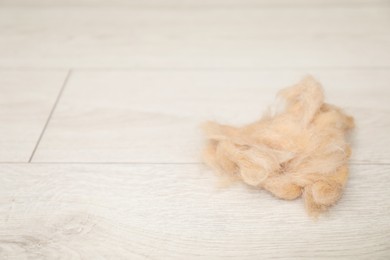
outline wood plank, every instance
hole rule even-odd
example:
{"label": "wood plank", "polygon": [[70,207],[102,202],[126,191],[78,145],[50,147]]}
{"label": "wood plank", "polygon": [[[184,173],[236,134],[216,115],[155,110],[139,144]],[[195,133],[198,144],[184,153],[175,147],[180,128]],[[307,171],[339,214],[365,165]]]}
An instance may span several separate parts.
{"label": "wood plank", "polygon": [[66,75],[66,71],[26,71],[0,70],[0,161],[4,162],[24,162],[28,161],[35,146],[55,101]]}
{"label": "wood plank", "polygon": [[346,5],[350,6],[367,5],[387,5],[390,3],[386,0],[32,0],[0,0],[0,5],[5,6],[136,6],[159,7],[171,6],[191,7],[229,6],[299,6],[303,5],[316,6],[332,6]]}
{"label": "wood plank", "polygon": [[351,177],[343,197],[339,203],[317,221],[310,219],[303,210],[302,200],[290,201],[279,200],[262,191],[248,188],[242,185],[237,185],[225,190],[218,190],[214,185],[216,180],[212,173],[199,165],[39,165],[35,164],[17,165],[4,165],[0,165],[0,258],[5,259],[197,259],[268,259],[273,258],[304,259],[322,258],[351,259],[386,259],[390,254],[390,208],[388,202],[390,194],[389,166],[359,165],[352,168]]}
{"label": "wood plank", "polygon": [[215,8],[211,9],[145,8],[75,8],[70,7],[24,8],[2,7],[0,13],[0,67],[27,68],[222,68],[339,67],[371,67],[390,66],[390,33],[389,6],[362,8],[347,7],[333,8]]}
{"label": "wood plank", "polygon": [[[199,124],[206,120],[217,120],[223,123],[234,124],[248,123],[258,119],[268,106],[274,101],[274,97],[279,89],[297,82],[306,72],[299,70],[207,70],[122,71],[87,70],[74,72],[33,160],[37,162],[133,162],[156,163],[192,163],[201,161],[199,156],[203,138],[198,128]],[[324,84],[327,96],[327,101],[343,107],[356,118],[357,128],[354,136],[353,163],[390,163],[389,145],[390,120],[388,116],[390,105],[388,101],[389,94],[390,70],[383,70],[313,70],[312,74],[318,77]]]}

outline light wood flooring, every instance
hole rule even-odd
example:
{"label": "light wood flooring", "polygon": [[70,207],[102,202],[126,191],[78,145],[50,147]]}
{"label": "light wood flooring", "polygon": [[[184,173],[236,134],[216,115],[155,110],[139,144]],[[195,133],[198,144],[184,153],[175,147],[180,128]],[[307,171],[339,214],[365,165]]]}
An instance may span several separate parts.
{"label": "light wood flooring", "polygon": [[[239,259],[390,259],[390,2],[386,0],[297,0],[208,0],[68,0],[0,0],[0,259]],[[306,74],[311,74],[323,82],[328,102],[339,105],[356,118],[357,129],[354,134],[350,178],[343,197],[338,204],[316,221],[307,216],[301,200],[291,201],[278,200],[266,192],[238,184],[226,189],[220,188],[216,177],[201,161],[199,156],[203,141],[198,125],[207,119],[232,124],[243,124],[256,120],[274,100],[277,91],[296,82]]]}

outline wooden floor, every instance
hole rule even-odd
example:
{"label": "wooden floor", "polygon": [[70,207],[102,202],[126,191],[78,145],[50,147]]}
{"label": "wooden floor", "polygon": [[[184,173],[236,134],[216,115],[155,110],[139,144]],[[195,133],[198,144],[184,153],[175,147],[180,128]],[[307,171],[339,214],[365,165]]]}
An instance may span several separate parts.
{"label": "wooden floor", "polygon": [[[184,0],[35,0],[0,0],[0,259],[318,259],[390,259],[390,0],[276,0]],[[234,124],[251,122],[259,117],[273,100],[278,89],[293,84],[306,74],[313,74],[324,84],[328,102],[340,105],[356,118],[357,126],[353,139],[350,180],[341,202],[315,222],[306,215],[301,200],[289,202],[276,199],[267,193],[239,184],[227,189],[218,188],[216,176],[199,160],[202,138],[198,125],[208,119]]]}

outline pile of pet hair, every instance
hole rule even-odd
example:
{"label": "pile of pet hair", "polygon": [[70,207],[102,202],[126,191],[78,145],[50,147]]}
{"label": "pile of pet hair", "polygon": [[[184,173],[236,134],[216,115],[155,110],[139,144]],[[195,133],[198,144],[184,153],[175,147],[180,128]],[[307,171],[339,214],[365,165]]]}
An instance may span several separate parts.
{"label": "pile of pet hair", "polygon": [[355,125],[352,117],[347,115],[339,108],[333,105],[324,103],[324,95],[321,85],[309,75],[296,85],[281,90],[278,95],[284,102],[283,110],[274,114],[267,113],[258,121],[242,127],[223,125],[213,122],[204,123],[203,129],[207,137],[207,142],[204,152],[204,160],[209,165],[224,176],[236,180],[241,180],[246,184],[264,189],[281,199],[292,200],[302,196],[309,214],[316,216],[338,201],[348,178],[348,160],[351,154],[350,146],[347,140],[347,135]]}

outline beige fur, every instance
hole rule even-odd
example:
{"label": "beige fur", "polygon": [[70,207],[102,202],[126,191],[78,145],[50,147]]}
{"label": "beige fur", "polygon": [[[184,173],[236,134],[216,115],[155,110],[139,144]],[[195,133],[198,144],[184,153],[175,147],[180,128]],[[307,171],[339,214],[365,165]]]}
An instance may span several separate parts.
{"label": "beige fur", "polygon": [[286,102],[283,111],[271,116],[268,112],[261,120],[242,127],[225,126],[214,122],[207,122],[203,128],[208,140],[204,152],[205,162],[226,177],[242,181],[252,186],[264,188],[279,198],[290,200],[303,196],[306,208],[310,214],[315,216],[337,202],[340,197],[348,176],[348,159],[351,153],[350,146],[346,139],[348,133],[354,126],[353,118],[345,114],[338,107],[325,103],[321,85],[314,79],[310,75],[294,86],[281,90],[277,96]]}

